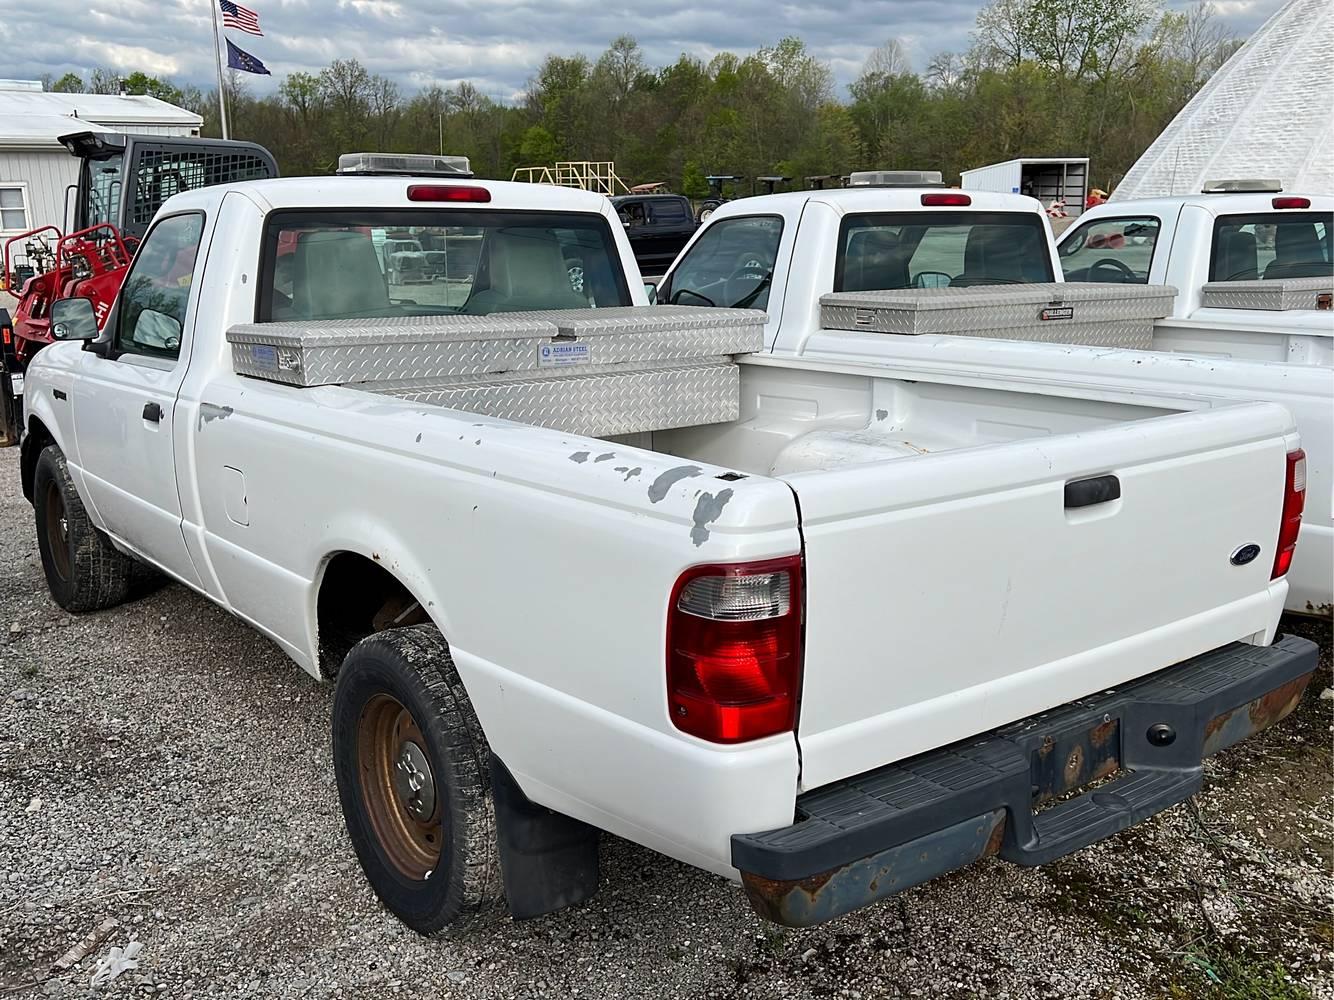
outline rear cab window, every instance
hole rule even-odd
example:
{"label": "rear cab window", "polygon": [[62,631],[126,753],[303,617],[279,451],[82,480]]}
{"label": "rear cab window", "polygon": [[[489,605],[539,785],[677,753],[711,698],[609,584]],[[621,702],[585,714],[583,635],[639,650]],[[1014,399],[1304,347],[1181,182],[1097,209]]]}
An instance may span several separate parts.
{"label": "rear cab window", "polygon": [[1331,231],[1334,227],[1334,213],[1281,211],[1282,212],[1219,216],[1214,223],[1209,281],[1217,282],[1268,280],[1305,277],[1328,277],[1334,274],[1334,266],[1331,262]]}
{"label": "rear cab window", "polygon": [[369,318],[458,314],[475,315],[528,310],[626,306],[632,303],[609,226],[600,214],[424,209],[387,210],[274,211],[267,219],[256,314],[258,321]]}
{"label": "rear cab window", "polygon": [[1076,227],[1059,246],[1058,252],[1065,280],[1072,282],[1113,282],[1147,284],[1162,223],[1157,217],[1137,216],[1096,219]]}
{"label": "rear cab window", "polygon": [[841,222],[834,285],[834,291],[861,291],[1044,282],[1055,281],[1045,229],[1036,214],[1007,212],[911,212],[907,213],[848,214]]}

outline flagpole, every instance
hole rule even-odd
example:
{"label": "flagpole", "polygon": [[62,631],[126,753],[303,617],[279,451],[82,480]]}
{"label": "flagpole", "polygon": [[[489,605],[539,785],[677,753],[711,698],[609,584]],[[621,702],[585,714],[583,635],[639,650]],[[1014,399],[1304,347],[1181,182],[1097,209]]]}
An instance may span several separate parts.
{"label": "flagpole", "polygon": [[217,67],[218,95],[222,137],[226,141],[229,137],[229,131],[224,92],[223,73],[218,21],[218,0],[209,0],[212,13],[211,19],[213,30],[215,57]]}

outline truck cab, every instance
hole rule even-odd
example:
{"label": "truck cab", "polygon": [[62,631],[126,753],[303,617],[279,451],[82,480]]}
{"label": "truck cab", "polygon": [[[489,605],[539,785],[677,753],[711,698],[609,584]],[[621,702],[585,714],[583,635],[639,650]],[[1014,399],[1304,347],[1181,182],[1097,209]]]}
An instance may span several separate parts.
{"label": "truck cab", "polygon": [[1220,357],[1324,366],[1334,365],[1334,255],[1330,252],[1334,218],[1334,197],[1281,192],[1277,183],[1218,183],[1200,194],[1109,202],[1088,211],[1059,239],[1058,252],[1065,281],[1173,285],[1178,291],[1172,314],[1157,325],[1155,341],[1160,348]]}

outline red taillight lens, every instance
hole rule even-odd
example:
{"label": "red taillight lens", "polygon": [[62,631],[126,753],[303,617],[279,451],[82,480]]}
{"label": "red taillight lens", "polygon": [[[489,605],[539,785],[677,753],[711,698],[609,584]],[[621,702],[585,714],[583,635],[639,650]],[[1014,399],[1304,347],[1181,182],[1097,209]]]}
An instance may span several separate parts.
{"label": "red taillight lens", "polygon": [[1304,507],[1306,487],[1306,456],[1304,450],[1298,449],[1288,453],[1285,491],[1282,512],[1282,518],[1271,579],[1276,579],[1286,574],[1290,568],[1298,537]]}
{"label": "red taillight lens", "polygon": [[680,730],[715,743],[737,743],[794,730],[801,679],[802,627],[802,562],[800,556],[760,562],[695,567],[685,572],[672,590],[667,626],[667,671],[668,705],[673,724]]}
{"label": "red taillight lens", "polygon": [[1285,196],[1273,198],[1271,203],[1273,208],[1277,210],[1286,209],[1309,209],[1311,204],[1310,198]]}
{"label": "red taillight lens", "polygon": [[491,202],[491,192],[483,187],[459,185],[410,185],[407,192],[408,200],[419,202],[456,202],[487,203]]}
{"label": "red taillight lens", "polygon": [[8,326],[0,327],[0,344],[7,347],[11,345],[13,339],[12,328]]}
{"label": "red taillight lens", "polygon": [[941,192],[939,193],[925,193],[920,197],[921,204],[926,207],[942,206],[949,207],[966,207],[971,205],[971,195],[955,192]]}

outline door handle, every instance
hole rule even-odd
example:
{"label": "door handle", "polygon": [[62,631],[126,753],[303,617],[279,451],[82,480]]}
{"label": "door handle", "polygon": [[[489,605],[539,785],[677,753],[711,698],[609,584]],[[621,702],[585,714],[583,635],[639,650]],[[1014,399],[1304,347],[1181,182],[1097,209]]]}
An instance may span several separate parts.
{"label": "door handle", "polygon": [[150,422],[156,423],[160,422],[162,415],[162,408],[158,403],[154,402],[145,403],[142,413],[143,419]]}
{"label": "door handle", "polygon": [[1098,477],[1066,483],[1064,489],[1064,505],[1067,510],[1095,505],[1119,499],[1121,495],[1120,483],[1116,475],[1105,475]]}

